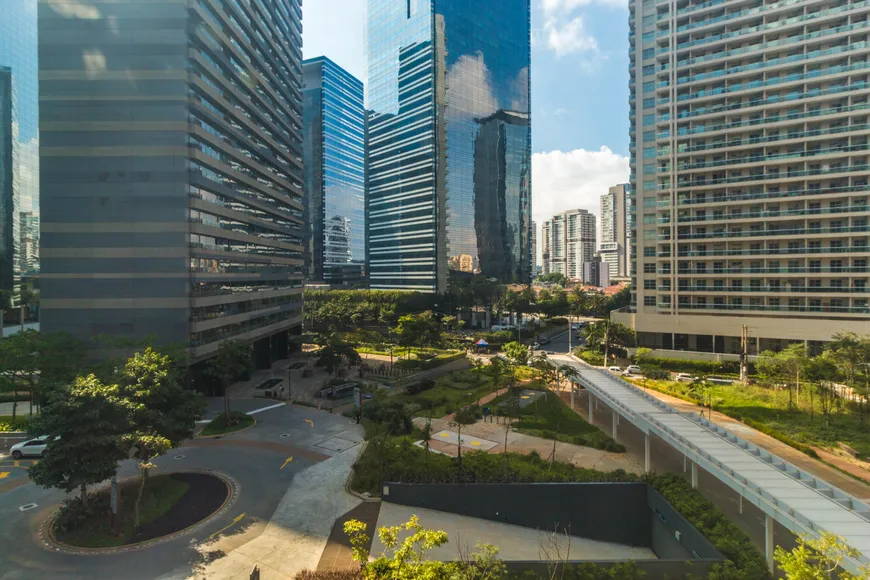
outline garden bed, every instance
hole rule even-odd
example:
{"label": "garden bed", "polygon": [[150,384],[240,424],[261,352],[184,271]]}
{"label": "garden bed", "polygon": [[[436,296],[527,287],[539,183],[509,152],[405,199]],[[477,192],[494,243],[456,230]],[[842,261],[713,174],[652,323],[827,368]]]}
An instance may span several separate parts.
{"label": "garden bed", "polygon": [[229,416],[229,423],[223,413],[207,424],[200,435],[203,436],[211,436],[227,434],[239,431],[247,428],[255,424],[255,419],[251,416],[245,413],[237,411],[230,411]]}
{"label": "garden bed", "polygon": [[[60,543],[79,548],[102,548],[119,547],[156,539],[179,532],[206,519],[220,509],[232,491],[220,477],[203,473],[176,473],[150,477],[143,492],[140,509],[140,523],[137,528],[134,524],[134,507],[140,480],[135,478],[121,482],[120,533],[116,536],[110,526],[109,490],[105,489],[90,495],[91,508],[82,513],[80,500],[76,499],[70,503],[74,508],[64,507],[54,521],[53,536]],[[71,510],[77,510],[77,514],[72,514]]]}

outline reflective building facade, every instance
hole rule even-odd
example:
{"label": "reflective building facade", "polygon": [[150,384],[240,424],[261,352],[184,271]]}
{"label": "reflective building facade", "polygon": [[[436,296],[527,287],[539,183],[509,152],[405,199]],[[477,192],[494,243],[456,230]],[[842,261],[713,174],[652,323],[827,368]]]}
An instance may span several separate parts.
{"label": "reflective building facade", "polygon": [[59,2],[39,4],[41,131],[43,228],[42,329],[61,330],[86,338],[102,334],[187,345],[193,363],[211,357],[225,338],[253,342],[257,367],[286,354],[289,339],[301,333],[303,265],[301,10],[299,0],[188,0],[184,2],[130,1],[81,5],[72,11]]}
{"label": "reflective building facade", "polygon": [[531,142],[529,96],[530,40],[529,0],[488,0],[470,3],[459,0],[368,0],[368,90],[369,273],[371,288],[392,288],[439,292],[446,290],[449,270],[482,274],[507,283],[528,283],[532,277],[531,236]]}
{"label": "reflective building facade", "polygon": [[361,282],[365,266],[365,116],[363,83],[326,57],[303,61],[303,111],[306,209],[307,213],[306,258],[308,279],[336,284]]}
{"label": "reflective building facade", "polygon": [[22,276],[35,274],[39,269],[39,144],[37,37],[37,0],[7,0],[0,3],[2,14],[0,21],[0,290],[18,293]]}

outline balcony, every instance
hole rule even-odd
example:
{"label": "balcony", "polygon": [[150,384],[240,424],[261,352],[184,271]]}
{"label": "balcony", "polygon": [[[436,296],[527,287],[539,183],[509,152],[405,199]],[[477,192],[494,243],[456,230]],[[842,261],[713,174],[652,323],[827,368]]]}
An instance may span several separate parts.
{"label": "balcony", "polygon": [[[766,237],[802,235],[814,235],[835,233],[839,234],[850,233],[863,233],[870,232],[870,226],[841,226],[843,227],[815,228],[798,228],[738,231],[727,231],[707,233],[678,233],[678,240],[704,239],[727,238],[756,237]],[[670,239],[667,234],[657,236],[659,240]]]}

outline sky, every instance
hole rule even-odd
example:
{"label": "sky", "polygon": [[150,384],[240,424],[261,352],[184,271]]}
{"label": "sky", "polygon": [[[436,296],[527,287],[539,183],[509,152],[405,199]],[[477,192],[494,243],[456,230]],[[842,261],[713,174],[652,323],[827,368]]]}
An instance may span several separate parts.
{"label": "sky", "polygon": [[[541,224],[553,214],[580,207],[599,214],[601,196],[612,185],[628,182],[629,176],[628,141],[628,17],[627,0],[532,0],[532,91],[533,171],[532,175],[533,219],[537,222],[539,239]],[[365,82],[365,26],[366,0],[306,0],[303,4],[303,50],[305,58],[325,55]]]}

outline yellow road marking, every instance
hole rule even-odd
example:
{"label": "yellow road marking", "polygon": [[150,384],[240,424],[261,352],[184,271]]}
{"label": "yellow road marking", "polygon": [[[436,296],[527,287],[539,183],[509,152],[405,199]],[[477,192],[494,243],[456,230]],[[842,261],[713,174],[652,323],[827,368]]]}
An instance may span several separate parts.
{"label": "yellow road marking", "polygon": [[305,423],[306,422],[313,428],[314,428],[314,424],[313,420],[309,419],[305,419]]}
{"label": "yellow road marking", "polygon": [[242,514],[233,519],[233,520],[230,524],[214,533],[209,536],[209,539],[225,531],[242,520],[246,515],[246,513],[242,513]]}
{"label": "yellow road marking", "polygon": [[472,444],[470,445],[475,446],[479,446],[480,444],[480,442],[478,441],[474,441],[470,443]]}
{"label": "yellow road marking", "polygon": [[34,460],[31,465],[32,466],[34,466],[38,464],[39,462],[39,460]]}
{"label": "yellow road marking", "polygon": [[440,437],[444,438],[448,438],[449,436],[449,434],[447,433],[444,433],[440,434]]}
{"label": "yellow road marking", "polygon": [[10,474],[10,472],[0,472],[0,479],[2,479],[7,478]]}
{"label": "yellow road marking", "polygon": [[280,469],[283,470],[287,465],[293,461],[293,456],[289,457],[285,460]]}

